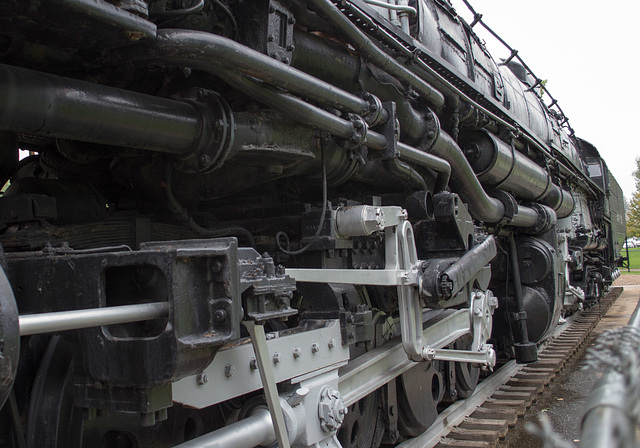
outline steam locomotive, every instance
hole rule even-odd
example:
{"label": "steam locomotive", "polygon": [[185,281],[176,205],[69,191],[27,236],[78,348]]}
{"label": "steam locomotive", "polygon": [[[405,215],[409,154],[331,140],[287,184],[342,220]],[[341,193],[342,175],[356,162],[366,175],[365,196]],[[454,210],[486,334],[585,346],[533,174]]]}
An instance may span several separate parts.
{"label": "steam locomotive", "polygon": [[563,315],[596,303],[616,277],[624,235],[623,193],[594,146],[574,135],[555,100],[547,105],[538,80],[515,54],[500,62],[493,59],[471,25],[460,18],[448,0],[2,0],[0,22],[0,196],[0,406],[0,445],[11,447],[162,447],[229,446],[366,447],[397,443],[428,429],[443,404],[472,394],[482,372],[507,359],[534,363],[538,343],[550,335]]}

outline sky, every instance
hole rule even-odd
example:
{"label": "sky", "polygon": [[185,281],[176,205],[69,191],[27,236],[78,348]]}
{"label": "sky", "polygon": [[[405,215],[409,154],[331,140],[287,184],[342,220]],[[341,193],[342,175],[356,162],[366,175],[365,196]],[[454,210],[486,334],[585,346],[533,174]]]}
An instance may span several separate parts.
{"label": "sky", "polygon": [[[577,136],[595,145],[623,190],[626,199],[630,199],[635,191],[635,183],[632,173],[636,167],[635,158],[640,156],[640,140],[635,135],[640,129],[640,51],[637,27],[640,20],[640,1],[632,0],[611,3],[576,0],[468,0],[472,7],[483,16],[483,21],[513,47],[537,76],[547,82],[546,86],[567,116]],[[485,40],[494,59],[507,58],[509,51],[484,36],[480,25],[476,25],[473,30]],[[457,12],[468,22],[472,22],[472,15],[461,0],[452,0]]]}

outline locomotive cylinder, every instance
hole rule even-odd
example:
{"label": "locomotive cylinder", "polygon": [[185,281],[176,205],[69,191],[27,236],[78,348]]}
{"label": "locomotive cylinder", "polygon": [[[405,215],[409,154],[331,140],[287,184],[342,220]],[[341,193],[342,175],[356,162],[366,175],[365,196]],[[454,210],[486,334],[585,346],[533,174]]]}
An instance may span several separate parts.
{"label": "locomotive cylinder", "polygon": [[467,135],[466,144],[462,145],[464,152],[480,182],[498,189],[508,191],[520,198],[528,200],[537,201],[547,196],[554,187],[548,173],[541,167],[492,134],[486,131]]}

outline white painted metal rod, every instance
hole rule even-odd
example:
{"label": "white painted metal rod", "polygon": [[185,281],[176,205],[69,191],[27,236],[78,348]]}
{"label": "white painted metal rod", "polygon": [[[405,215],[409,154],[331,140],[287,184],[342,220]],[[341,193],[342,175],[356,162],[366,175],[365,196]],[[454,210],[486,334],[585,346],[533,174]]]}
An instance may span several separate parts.
{"label": "white painted metal rod", "polygon": [[170,306],[168,302],[151,303],[97,308],[80,310],[23,315],[19,317],[20,336],[57,332],[98,326],[119,324],[160,318],[168,315]]}

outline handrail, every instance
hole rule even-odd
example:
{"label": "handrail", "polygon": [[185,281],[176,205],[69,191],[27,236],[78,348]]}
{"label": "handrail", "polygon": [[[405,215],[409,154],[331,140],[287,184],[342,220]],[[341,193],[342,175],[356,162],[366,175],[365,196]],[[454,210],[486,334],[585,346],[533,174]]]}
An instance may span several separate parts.
{"label": "handrail", "polygon": [[569,131],[571,136],[575,136],[575,132],[569,123],[569,120],[555,98],[551,94],[544,84],[541,78],[537,77],[534,73],[519,55],[517,50],[513,48],[486,24],[482,19],[483,15],[476,12],[467,0],[462,0],[463,2],[474,16],[474,21],[469,25],[472,29],[478,23],[484,27],[486,31],[490,33],[495,38],[505,47],[511,52],[510,56],[501,65],[506,65],[515,58],[519,61],[524,68],[535,80],[535,84],[529,89],[542,99],[541,95],[537,93],[536,88],[538,87],[547,94],[551,100],[551,103],[544,106],[550,111],[554,106],[560,114],[561,118],[560,122],[561,126],[566,126]]}
{"label": "handrail", "polygon": [[582,423],[580,448],[604,448],[614,446],[635,446],[635,431],[639,416],[638,399],[640,392],[639,376],[640,372],[640,301],[626,326],[606,332],[600,337],[593,348],[589,349],[586,361],[587,366],[596,366],[604,363],[608,367],[591,391]]}

